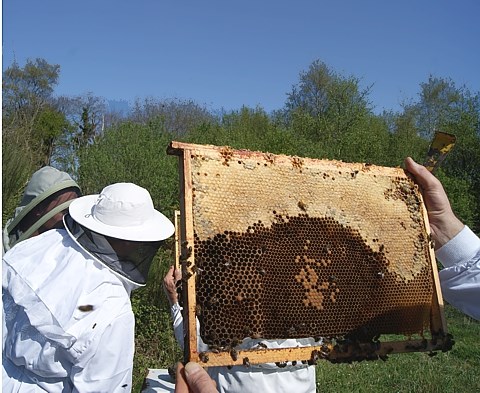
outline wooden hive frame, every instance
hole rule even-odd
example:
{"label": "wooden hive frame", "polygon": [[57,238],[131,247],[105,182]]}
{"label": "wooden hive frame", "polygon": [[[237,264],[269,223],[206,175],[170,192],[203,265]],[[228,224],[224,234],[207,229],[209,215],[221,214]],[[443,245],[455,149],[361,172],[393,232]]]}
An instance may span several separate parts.
{"label": "wooden hive frame", "polygon": [[[333,362],[341,362],[366,359],[385,359],[388,354],[424,351],[449,350],[453,343],[447,330],[434,252],[429,237],[429,226],[426,211],[418,188],[401,168],[390,168],[364,164],[349,164],[338,161],[319,160],[295,157],[206,145],[189,144],[173,141],[167,150],[168,154],[175,155],[179,158],[180,192],[180,211],[175,216],[177,262],[183,273],[183,301],[184,333],[185,337],[184,360],[200,362],[206,366],[224,366],[273,362],[282,365],[291,362],[303,361],[313,365],[318,359],[327,359]],[[196,281],[200,273],[196,253],[195,237],[203,224],[205,230],[201,237],[209,239],[215,235],[215,224],[205,211],[210,209],[208,199],[200,203],[201,196],[225,191],[221,188],[223,174],[228,173],[229,177],[235,177],[236,184],[243,184],[242,172],[249,176],[256,171],[266,171],[267,175],[280,168],[287,182],[300,178],[331,187],[332,197],[335,193],[335,173],[337,177],[337,183],[352,184],[350,193],[358,192],[356,182],[363,184],[364,188],[373,182],[399,182],[399,191],[403,187],[411,187],[409,191],[415,198],[415,214],[419,215],[410,223],[411,214],[406,213],[410,207],[408,199],[400,201],[394,190],[378,185],[384,191],[382,195],[371,194],[363,197],[365,212],[372,209],[371,203],[377,199],[395,205],[392,222],[405,228],[409,225],[417,229],[410,230],[425,240],[420,246],[421,252],[413,251],[414,259],[420,255],[431,276],[431,288],[425,289],[431,292],[432,298],[427,310],[428,314],[420,324],[427,322],[428,332],[420,331],[418,335],[413,334],[401,340],[381,341],[376,338],[344,340],[343,334],[338,336],[330,332],[323,341],[309,346],[271,349],[260,347],[240,349],[233,344],[219,351],[215,345],[208,351],[198,352],[197,317],[198,310]],[[326,208],[324,204],[316,206],[316,198],[296,191],[294,187],[286,199],[290,198],[290,214],[294,204],[301,216],[307,211],[313,216],[332,215],[350,227],[360,228],[363,224],[361,215],[357,218],[355,210],[348,211],[348,202],[339,202],[344,196],[334,198]],[[370,238],[369,243],[371,247],[377,247],[376,256],[385,247],[391,251],[393,256],[402,253],[404,249],[395,249],[395,243],[414,243],[404,238],[388,239],[389,231],[373,227],[364,231]],[[238,214],[237,220],[243,222],[244,216],[249,214],[248,207],[239,204],[233,211],[226,209],[224,214]],[[407,281],[411,279],[415,266],[409,270],[397,265],[396,275],[401,275]],[[213,182],[206,185],[201,182],[208,177]],[[241,194],[236,197],[249,199],[253,196]],[[209,166],[208,173],[201,168],[206,162]],[[300,302],[312,307],[305,299],[296,299]],[[218,183],[211,179],[219,177]],[[251,216],[245,222],[252,222]],[[270,210],[270,205],[263,210]],[[418,241],[414,247],[419,248]],[[246,201],[251,204],[256,201]]]}

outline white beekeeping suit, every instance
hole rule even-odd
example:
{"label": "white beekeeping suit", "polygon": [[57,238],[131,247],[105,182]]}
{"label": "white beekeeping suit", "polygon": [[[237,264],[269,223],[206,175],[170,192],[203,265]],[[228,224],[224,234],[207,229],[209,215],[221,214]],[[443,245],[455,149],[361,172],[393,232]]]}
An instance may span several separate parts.
{"label": "white beekeeping suit", "polygon": [[3,300],[2,359],[2,392],[131,392],[134,348],[134,318],[130,301],[131,291],[145,284],[150,265],[162,241],[173,234],[174,228],[169,219],[155,209],[148,191],[131,183],[118,183],[104,188],[100,194],[77,198],[69,205],[69,213],[64,216],[65,229],[50,230],[19,243],[3,256],[2,296]]}

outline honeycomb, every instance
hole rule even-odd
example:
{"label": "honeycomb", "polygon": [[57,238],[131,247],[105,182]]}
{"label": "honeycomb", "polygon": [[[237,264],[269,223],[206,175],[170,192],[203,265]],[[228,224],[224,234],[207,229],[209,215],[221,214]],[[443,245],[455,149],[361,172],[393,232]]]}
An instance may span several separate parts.
{"label": "honeycomb", "polygon": [[178,144],[170,152],[183,154],[183,215],[187,229],[183,235],[191,249],[191,258],[188,262],[195,290],[195,316],[199,321],[201,339],[212,348],[233,348],[247,338],[271,339],[337,337],[365,342],[377,339],[382,334],[422,335],[431,329],[432,308],[436,306],[436,279],[432,267],[432,250],[422,197],[417,187],[402,169],[296,157],[210,146]]}

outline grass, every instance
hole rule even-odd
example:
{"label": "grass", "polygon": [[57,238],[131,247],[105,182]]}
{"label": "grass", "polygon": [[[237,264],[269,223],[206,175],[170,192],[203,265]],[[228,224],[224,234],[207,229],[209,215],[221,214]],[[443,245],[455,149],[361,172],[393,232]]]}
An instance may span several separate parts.
{"label": "grass", "polygon": [[326,361],[318,364],[317,369],[317,391],[322,393],[339,392],[373,393],[377,392],[442,393],[454,392],[459,393],[480,392],[480,345],[478,341],[480,334],[480,322],[474,320],[447,305],[446,310],[447,325],[455,340],[455,344],[452,350],[444,353],[440,352],[432,358],[426,353],[416,353],[391,355],[386,362],[376,361],[355,362],[351,364],[333,364]]}

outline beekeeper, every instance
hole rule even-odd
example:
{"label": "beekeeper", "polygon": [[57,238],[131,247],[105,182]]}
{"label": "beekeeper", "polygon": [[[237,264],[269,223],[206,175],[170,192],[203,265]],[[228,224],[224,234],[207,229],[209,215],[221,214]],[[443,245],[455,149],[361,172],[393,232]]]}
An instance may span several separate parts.
{"label": "beekeeper", "polygon": [[3,235],[3,252],[7,251],[20,241],[30,238],[51,229],[63,227],[62,218],[72,200],[81,195],[80,187],[68,174],[50,166],[45,166],[34,173],[30,179],[26,187],[20,204],[15,210],[13,217],[8,220],[4,228]]}
{"label": "beekeeper", "polygon": [[134,317],[130,302],[131,291],[145,284],[151,263],[162,241],[173,234],[174,227],[170,220],[154,208],[152,200],[147,190],[131,183],[117,183],[104,188],[100,194],[79,197],[70,204],[68,213],[64,217],[65,229],[51,230],[19,243],[3,256],[3,392],[73,392],[131,392],[134,346]]}

